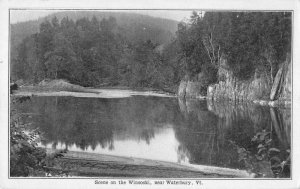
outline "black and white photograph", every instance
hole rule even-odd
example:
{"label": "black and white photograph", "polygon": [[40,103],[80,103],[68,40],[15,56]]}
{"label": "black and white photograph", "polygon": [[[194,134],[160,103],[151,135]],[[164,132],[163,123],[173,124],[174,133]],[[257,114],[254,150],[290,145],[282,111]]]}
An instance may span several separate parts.
{"label": "black and white photograph", "polygon": [[295,74],[294,49],[294,25],[295,13],[293,9],[255,10],[240,9],[158,8],[123,8],[101,8],[13,7],[8,9],[8,32],[7,99],[0,98],[8,103],[7,115],[9,123],[1,125],[7,128],[7,151],[1,151],[8,159],[7,179],[11,181],[37,179],[41,182],[45,180],[83,181],[87,178],[93,186],[103,187],[107,184],[114,185],[126,184],[140,187],[153,185],[192,187],[205,188],[205,182],[214,180],[231,181],[294,181],[295,177],[293,140],[298,137],[294,135],[293,129],[298,126],[293,120],[293,116],[298,116],[293,111],[293,78]]}

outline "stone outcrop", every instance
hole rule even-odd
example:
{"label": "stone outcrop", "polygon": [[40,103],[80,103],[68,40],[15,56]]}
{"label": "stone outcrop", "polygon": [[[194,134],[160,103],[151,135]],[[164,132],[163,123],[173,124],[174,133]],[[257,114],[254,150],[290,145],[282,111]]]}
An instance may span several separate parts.
{"label": "stone outcrop", "polygon": [[286,62],[280,66],[280,68],[277,73],[271,90],[270,96],[270,100],[289,101],[291,100],[291,64],[288,62]]}
{"label": "stone outcrop", "polygon": [[185,98],[186,94],[187,81],[183,80],[180,82],[180,84],[178,90],[178,96],[182,98]]}
{"label": "stone outcrop", "polygon": [[201,95],[201,82],[197,81],[188,81],[182,80],[180,83],[178,91],[178,96],[181,98],[203,98],[203,95]]}
{"label": "stone outcrop", "polygon": [[209,86],[207,90],[207,98],[216,101],[225,100],[240,101],[238,102],[251,101],[256,102],[262,105],[269,105],[273,106],[282,105],[289,105],[291,100],[291,65],[289,59],[280,66],[273,83],[270,81],[269,77],[265,74],[258,74],[256,73],[253,79],[248,81],[240,81],[233,76],[232,72],[225,68],[220,68],[219,73],[219,77],[223,78],[223,80],[216,84]]}
{"label": "stone outcrop", "polygon": [[189,81],[187,82],[186,91],[186,98],[201,98],[202,94],[201,96],[200,91],[201,83],[199,82],[195,82]]}
{"label": "stone outcrop", "polygon": [[268,98],[270,91],[271,87],[271,84],[266,75],[260,75],[259,77],[255,77],[252,81],[238,81],[229,70],[225,77],[225,81],[220,81],[219,83],[212,85],[209,86],[207,92],[207,97],[210,99],[219,100],[223,99],[227,99],[235,101],[245,101],[259,99],[264,99]]}
{"label": "stone outcrop", "polygon": [[[222,101],[226,100],[238,102],[249,102],[249,101],[263,105],[278,106],[280,105],[289,106],[291,102],[291,62],[289,58],[279,66],[279,69],[272,83],[270,76],[263,72],[256,71],[256,72],[253,78],[249,80],[243,81],[237,79],[230,70],[227,63],[225,59],[221,59],[221,65],[218,71],[219,82],[215,84],[208,86],[206,98],[213,100],[218,101]],[[186,78],[180,82],[180,85],[178,91],[178,96],[181,98],[195,98],[193,99],[205,98],[201,93],[201,91],[203,88],[201,81],[201,77],[198,77],[197,81],[191,81]]]}

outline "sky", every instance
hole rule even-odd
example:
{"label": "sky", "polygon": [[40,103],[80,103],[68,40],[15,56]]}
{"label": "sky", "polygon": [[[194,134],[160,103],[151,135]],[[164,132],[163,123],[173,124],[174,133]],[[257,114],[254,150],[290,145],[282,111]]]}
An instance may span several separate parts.
{"label": "sky", "polygon": [[[191,10],[122,10],[122,12],[129,12],[136,13],[157,17],[175,20],[177,21],[181,21],[186,19],[189,18],[192,12]],[[39,17],[43,17],[56,12],[59,12],[59,10],[11,10],[10,15],[10,19],[11,23],[23,22],[25,21],[38,19]],[[110,12],[113,11],[119,11],[120,13],[120,10],[109,10]]]}

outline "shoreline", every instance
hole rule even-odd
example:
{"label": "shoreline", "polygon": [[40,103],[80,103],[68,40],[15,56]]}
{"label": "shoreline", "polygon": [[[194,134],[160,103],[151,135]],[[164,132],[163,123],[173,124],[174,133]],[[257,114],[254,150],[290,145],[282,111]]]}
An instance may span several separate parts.
{"label": "shoreline", "polygon": [[[61,89],[49,88],[45,88],[29,86],[26,86],[14,91],[13,95],[16,96],[69,96],[73,97],[102,98],[123,98],[133,96],[147,96],[170,97],[177,97],[181,99],[188,100],[206,100],[214,102],[219,102],[224,101],[230,103],[238,104],[251,103],[257,105],[270,107],[287,108],[291,108],[291,101],[286,101],[258,100],[260,99],[254,100],[240,101],[228,99],[229,98],[217,99],[211,98],[204,96],[193,98],[183,98],[174,93],[169,93],[161,90],[150,88],[140,88],[136,89],[124,86],[120,87],[121,86],[115,87],[103,87],[99,88],[83,87],[83,89],[74,91],[75,90]],[[117,92],[117,91],[127,93],[124,95],[115,95],[110,93],[106,93],[106,91]]]}
{"label": "shoreline", "polygon": [[[84,176],[82,177],[93,176],[126,177],[169,178],[244,178],[254,178],[255,175],[242,170],[218,167],[202,165],[183,164],[172,162],[168,162],[164,161],[130,157],[126,157],[111,155],[83,152],[67,151],[57,158],[56,158],[54,166],[50,167],[46,167],[47,170],[67,172],[77,176]],[[47,149],[47,154],[52,154],[57,152],[57,150]]]}
{"label": "shoreline", "polygon": [[176,88],[174,91],[170,88],[166,88],[162,89],[163,88],[143,87],[134,87],[119,85],[110,86],[106,85],[100,86],[90,87],[86,87],[79,85],[70,83],[69,81],[62,79],[57,79],[53,80],[44,80],[38,83],[32,84],[26,84],[18,83],[19,87],[17,85],[17,90],[13,89],[14,91],[35,92],[58,92],[62,91],[69,92],[75,92],[94,93],[98,93],[97,90],[129,90],[141,92],[150,91],[158,93],[166,94],[171,95],[177,95]]}
{"label": "shoreline", "polygon": [[134,96],[139,95],[149,96],[172,97],[176,97],[176,94],[157,89],[151,88],[135,88],[124,86],[109,86],[97,88],[89,87],[83,87],[78,85],[70,84],[69,82],[62,80],[50,80],[52,81],[42,82],[37,85],[30,85],[22,86],[17,89],[12,91],[12,95],[17,96],[70,96],[74,97],[107,98],[118,98]]}
{"label": "shoreline", "polygon": [[68,97],[89,98],[126,98],[134,96],[145,96],[162,97],[166,97],[173,98],[177,96],[171,94],[165,93],[160,93],[156,91],[139,91],[120,89],[91,89],[88,91],[79,91],[51,90],[46,91],[26,90],[18,90],[13,92],[12,96],[43,96],[64,97]]}

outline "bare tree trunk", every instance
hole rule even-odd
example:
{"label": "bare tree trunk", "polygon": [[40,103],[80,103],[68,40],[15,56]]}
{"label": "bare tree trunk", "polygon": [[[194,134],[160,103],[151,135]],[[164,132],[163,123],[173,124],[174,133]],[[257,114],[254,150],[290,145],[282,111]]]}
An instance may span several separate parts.
{"label": "bare tree trunk", "polygon": [[202,41],[205,48],[210,59],[212,66],[213,64],[213,59],[210,54],[210,52],[204,41],[205,40]]}
{"label": "bare tree trunk", "polygon": [[[215,66],[213,67],[218,68],[220,65],[220,58],[221,60],[220,50],[221,48],[219,44],[218,49],[218,50],[216,53],[215,51],[212,40],[212,37],[209,37],[208,40],[210,42],[205,42],[205,39],[202,40],[202,42],[206,50],[210,60],[212,66]],[[217,53],[217,58],[216,56]]]}
{"label": "bare tree trunk", "polygon": [[212,33],[211,32],[209,40],[211,47],[213,56],[213,60],[215,60],[215,53],[214,50],[215,52],[212,40],[214,39],[212,39],[213,37]]}

